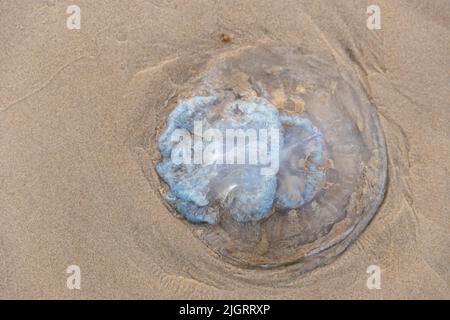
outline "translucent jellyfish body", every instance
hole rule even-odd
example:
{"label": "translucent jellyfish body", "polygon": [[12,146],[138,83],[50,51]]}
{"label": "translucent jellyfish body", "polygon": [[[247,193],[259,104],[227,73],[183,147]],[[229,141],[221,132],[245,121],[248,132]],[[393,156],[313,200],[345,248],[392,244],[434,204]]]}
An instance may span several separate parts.
{"label": "translucent jellyfish body", "polygon": [[[365,227],[376,212],[383,198],[386,178],[386,154],[383,136],[375,110],[357,78],[350,70],[329,61],[288,48],[257,47],[223,55],[208,64],[195,80],[186,84],[167,120],[158,141],[162,158],[156,168],[166,187],[164,197],[168,204],[185,219],[187,223],[207,245],[221,256],[240,266],[269,268],[296,263],[305,271],[327,262],[345,249]],[[241,145],[237,136],[227,137],[227,129],[242,133]]]}
{"label": "translucent jellyfish body", "polygon": [[[266,217],[270,212],[276,192],[276,174],[278,170],[278,158],[275,168],[270,172],[270,156],[267,157],[269,161],[258,161],[251,156],[258,157],[258,145],[264,139],[264,154],[270,155],[270,140],[276,139],[276,150],[271,150],[277,153],[282,139],[278,138],[281,126],[277,109],[261,97],[248,102],[240,99],[222,106],[218,97],[195,97],[182,102],[170,115],[167,129],[160,138],[159,144],[164,160],[157,165],[157,172],[171,188],[166,195],[166,200],[191,222],[206,222],[213,224],[218,222],[220,214],[228,214],[238,222],[256,221]],[[242,144],[236,141],[242,132]],[[258,139],[263,132],[265,138]]]}

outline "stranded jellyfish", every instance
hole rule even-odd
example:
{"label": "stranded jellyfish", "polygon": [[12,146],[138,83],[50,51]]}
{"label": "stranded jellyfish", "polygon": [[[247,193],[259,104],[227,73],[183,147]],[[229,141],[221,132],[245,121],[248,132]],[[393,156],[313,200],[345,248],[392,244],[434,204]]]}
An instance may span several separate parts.
{"label": "stranded jellyfish", "polygon": [[164,198],[175,213],[180,215],[204,242],[221,256],[233,263],[248,267],[275,267],[295,263],[303,264],[305,271],[327,262],[345,249],[367,225],[383,199],[386,175],[386,155],[383,137],[375,110],[357,78],[350,70],[318,57],[287,48],[263,48],[259,47],[223,55],[208,65],[194,81],[186,85],[166,122],[158,141],[161,159],[155,167],[165,186]]}

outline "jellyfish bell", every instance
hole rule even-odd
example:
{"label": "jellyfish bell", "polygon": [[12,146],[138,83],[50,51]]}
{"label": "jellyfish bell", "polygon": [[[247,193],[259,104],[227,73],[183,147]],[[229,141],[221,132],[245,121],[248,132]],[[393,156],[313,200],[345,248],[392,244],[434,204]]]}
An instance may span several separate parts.
{"label": "jellyfish bell", "polygon": [[[276,47],[253,47],[224,56],[211,63],[192,83],[187,84],[181,100],[173,107],[159,140],[159,147],[162,157],[156,168],[166,189],[165,199],[174,211],[184,217],[188,227],[201,231],[199,238],[225,260],[242,267],[273,268],[297,263],[299,271],[307,271],[329,261],[342,251],[362,232],[376,212],[384,196],[386,177],[386,153],[383,134],[375,110],[353,71],[321,57],[302,54],[292,48]],[[171,140],[171,134],[180,129],[185,130],[183,139]],[[182,160],[192,156],[192,162],[171,161],[172,152]],[[235,130],[231,138],[227,139],[226,130]],[[195,122],[202,123],[202,131],[196,130]]]}

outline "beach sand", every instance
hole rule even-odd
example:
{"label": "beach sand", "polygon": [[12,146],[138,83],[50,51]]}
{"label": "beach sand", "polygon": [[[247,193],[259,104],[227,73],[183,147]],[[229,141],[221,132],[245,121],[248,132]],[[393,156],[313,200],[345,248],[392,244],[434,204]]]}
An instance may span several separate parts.
{"label": "beach sand", "polygon": [[[300,1],[296,0],[202,1],[75,1],[81,10],[81,29],[73,30],[66,27],[68,1],[1,1],[0,6],[0,190],[0,298],[69,299],[99,298],[298,299],[450,299],[450,293],[450,143],[450,2],[446,0],[410,1]],[[376,106],[385,135],[389,157],[389,178],[387,194],[380,210],[367,228],[349,248],[332,263],[305,274],[290,273],[289,281],[279,281],[277,273],[238,268],[225,262],[201,242],[183,220],[173,216],[164,204],[154,166],[159,156],[155,150],[156,139],[178,91],[212,57],[262,43],[277,43],[294,47],[314,47],[317,51],[350,61]],[[366,27],[367,7],[375,3],[381,8],[381,30],[370,30]],[[81,270],[81,290],[69,290],[66,286],[68,265],[78,265]],[[366,285],[369,265],[378,265],[381,270],[381,289],[369,290]],[[230,41],[222,42],[222,34],[230,35]]]}

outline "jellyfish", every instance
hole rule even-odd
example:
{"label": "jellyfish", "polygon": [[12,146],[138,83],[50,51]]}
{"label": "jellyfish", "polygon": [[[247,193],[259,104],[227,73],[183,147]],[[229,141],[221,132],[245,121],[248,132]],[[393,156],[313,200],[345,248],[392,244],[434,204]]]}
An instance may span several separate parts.
{"label": "jellyfish", "polygon": [[369,97],[353,72],[328,59],[285,47],[263,47],[259,46],[226,54],[207,66],[196,78],[186,84],[164,125],[158,141],[161,159],[155,166],[164,187],[164,200],[176,215],[180,215],[192,229],[201,231],[201,240],[231,263],[247,267],[268,268],[297,263],[309,269],[326,262],[343,250],[359,235],[375,214],[384,196],[386,177],[386,153],[383,135],[376,112]]}

